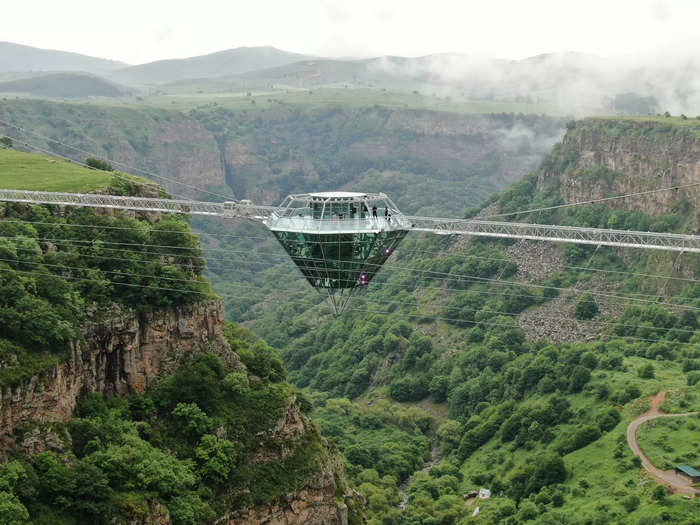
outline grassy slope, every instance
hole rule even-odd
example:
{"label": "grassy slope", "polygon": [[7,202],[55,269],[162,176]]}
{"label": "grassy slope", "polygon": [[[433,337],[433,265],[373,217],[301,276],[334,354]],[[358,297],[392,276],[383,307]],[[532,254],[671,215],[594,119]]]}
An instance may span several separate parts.
{"label": "grassy slope", "polygon": [[118,97],[126,94],[127,92],[114,84],[92,75],[71,73],[53,73],[45,75],[9,81],[0,83],[0,93],[14,93],[27,94],[40,97],[63,98],[73,98],[97,96],[104,97]]}
{"label": "grassy slope", "polygon": [[0,187],[7,189],[71,192],[81,193],[90,192],[107,187],[111,179],[111,174],[82,167],[64,160],[52,157],[21,152],[12,150],[0,149]]}
{"label": "grassy slope", "polygon": [[165,91],[149,97],[131,98],[125,97],[117,99],[99,100],[98,104],[121,105],[132,107],[141,107],[145,106],[184,110],[211,105],[217,105],[234,110],[250,110],[265,109],[280,103],[321,106],[369,107],[376,105],[395,108],[425,109],[458,113],[487,113],[518,112],[533,114],[563,115],[564,113],[544,104],[531,104],[475,100],[456,100],[445,97],[371,88],[319,88],[311,90],[302,89],[274,90],[260,90],[251,92],[251,96],[247,96],[245,91],[229,93],[176,93]]}
{"label": "grassy slope", "polygon": [[[562,509],[569,515],[605,510],[627,516],[632,523],[645,516],[658,515],[659,507],[649,502],[651,491],[656,484],[641,468],[632,467],[629,463],[632,457],[625,435],[627,425],[640,414],[648,409],[646,398],[642,397],[621,407],[622,420],[617,426],[589,445],[563,457],[570,475],[566,485],[570,492]],[[599,404],[593,393],[597,387],[605,383],[614,389],[623,384],[637,384],[644,395],[652,395],[663,389],[668,391],[685,393],[695,390],[685,384],[685,375],[677,363],[664,362],[663,367],[657,365],[655,378],[646,380],[638,378],[635,372],[641,365],[654,362],[645,358],[632,357],[625,360],[626,371],[597,371],[583,393],[566,396],[575,411],[584,411],[592,415]],[[476,474],[493,469],[494,458],[502,457],[513,462],[503,471],[504,477],[536,453],[548,447],[543,445],[527,451],[521,448],[511,451],[508,446],[501,443],[499,437],[494,437],[476,453],[466,460],[461,469],[466,479],[462,484],[464,491],[480,488],[471,478]],[[694,504],[678,496],[671,496],[666,506],[678,517],[688,518],[693,515]],[[643,503],[630,515],[620,506],[620,499],[629,494],[637,494]],[[676,446],[684,449],[688,447],[681,442],[688,436],[679,433],[670,439]],[[700,399],[696,396],[690,406],[680,411],[700,410]],[[497,504],[498,497],[491,502],[479,503],[488,514],[489,504]],[[623,456],[617,459],[614,454],[621,442]],[[640,443],[646,442],[640,429]],[[533,396],[530,401],[536,400],[538,396]]]}
{"label": "grassy slope", "polygon": [[595,117],[591,117],[591,120],[612,122],[615,121],[640,123],[655,124],[663,124],[668,126],[677,127],[690,130],[696,136],[700,137],[700,116],[696,117],[683,118],[679,116],[674,116],[668,117],[651,115],[649,116],[625,116],[605,117],[601,116]]}
{"label": "grassy slope", "polygon": [[638,431],[638,437],[641,447],[652,463],[662,469],[670,469],[679,464],[696,464],[700,453],[700,418],[690,416],[683,418],[666,418],[650,421],[643,424]]}

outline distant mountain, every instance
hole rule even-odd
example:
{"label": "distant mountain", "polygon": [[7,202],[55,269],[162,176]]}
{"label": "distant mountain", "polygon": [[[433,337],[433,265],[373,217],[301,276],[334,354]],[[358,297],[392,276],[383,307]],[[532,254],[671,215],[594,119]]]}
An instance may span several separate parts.
{"label": "distant mountain", "polygon": [[150,84],[162,84],[197,78],[212,78],[245,73],[251,71],[272,68],[308,59],[308,56],[284,51],[271,47],[241,47],[205,55],[181,59],[163,60],[135,66],[127,67],[114,72],[111,76],[114,80],[125,83],[145,85]]}
{"label": "distant mountain", "polygon": [[[289,87],[306,89],[321,86],[328,87],[349,84],[353,85],[367,83],[366,66],[361,62],[326,59],[308,59],[289,64],[232,75],[222,76],[214,78],[195,78],[183,80],[163,85],[162,89],[168,93],[189,93],[238,92],[248,90],[255,90],[276,89]],[[404,79],[402,86],[407,85]]]}
{"label": "distant mountain", "polygon": [[126,95],[128,91],[98,77],[92,75],[76,73],[50,73],[0,83],[0,93],[19,93],[42,97],[59,98],[73,98],[93,96],[116,97]]}
{"label": "distant mountain", "polygon": [[98,58],[70,52],[43,49],[7,42],[0,42],[0,72],[52,71],[82,71],[97,74],[103,74],[127,66],[125,63],[116,61]]}

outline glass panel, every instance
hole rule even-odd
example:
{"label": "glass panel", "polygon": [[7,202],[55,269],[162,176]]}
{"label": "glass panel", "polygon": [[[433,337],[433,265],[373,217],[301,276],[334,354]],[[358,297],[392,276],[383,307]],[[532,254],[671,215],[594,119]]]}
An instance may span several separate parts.
{"label": "glass panel", "polygon": [[353,288],[367,285],[377,273],[382,265],[396,248],[407,232],[402,230],[374,233],[310,234],[274,231],[275,236],[313,287],[317,288],[338,289]]}

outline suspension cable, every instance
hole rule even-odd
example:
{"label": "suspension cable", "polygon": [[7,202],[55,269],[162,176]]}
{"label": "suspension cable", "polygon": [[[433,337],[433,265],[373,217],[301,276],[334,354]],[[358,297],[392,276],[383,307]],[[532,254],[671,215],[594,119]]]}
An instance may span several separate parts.
{"label": "suspension cable", "polygon": [[[101,225],[76,224],[10,219],[4,219],[1,223],[12,223],[35,224],[50,226],[95,229],[144,231],[138,228]],[[658,275],[620,270],[615,270],[567,265],[561,265],[561,267],[589,272],[611,273],[645,277],[668,279],[690,282],[700,282],[700,280],[689,278]],[[438,255],[448,257],[471,258],[482,260],[488,260],[502,262],[518,262],[511,259],[465,254],[460,251],[450,252],[431,250],[415,250],[399,248],[396,251],[402,254],[408,253]],[[158,233],[163,233],[187,235],[194,237],[205,236],[219,238],[235,238],[257,240],[272,240],[267,236],[254,236],[187,231],[171,230],[152,230]],[[304,241],[287,240],[285,241],[304,245]],[[340,243],[352,243],[355,241],[340,241]],[[202,247],[207,252],[213,248]],[[542,261],[536,260],[537,264],[546,264]],[[256,252],[260,253],[273,253],[271,252]]]}
{"label": "suspension cable", "polygon": [[[213,294],[205,292],[150,285],[142,285],[138,284],[61,275],[60,277],[72,280],[114,284],[118,286],[126,286],[159,290],[164,291],[174,291],[184,293],[197,293],[203,295],[211,296]],[[505,326],[514,328],[518,326],[501,323],[494,323],[487,320],[477,321],[446,317],[427,317],[421,314],[414,315],[391,312],[385,313],[447,321],[455,323],[461,323]],[[191,280],[167,278],[122,272],[104,272],[127,276],[152,278],[176,281],[193,282]],[[80,268],[26,261],[18,261],[22,264],[32,264],[84,271],[90,268]],[[401,304],[395,301],[374,300],[362,298],[365,302],[390,305]],[[680,332],[695,333],[695,330],[676,328],[667,329],[660,327],[654,327],[651,329]],[[664,342],[682,344],[686,343],[661,339],[642,339],[646,341]],[[621,323],[614,323],[615,325],[636,328],[650,328],[643,325],[633,325]],[[12,271],[37,275],[37,272],[0,268],[0,271]],[[488,313],[515,317],[519,315],[514,313],[494,311]],[[295,302],[317,305],[322,303],[294,299]],[[546,316],[548,320],[570,320],[565,318]],[[233,285],[243,288],[253,288],[249,286],[237,283]],[[589,320],[585,322],[595,324],[604,324],[604,322]],[[298,294],[300,292],[286,292],[285,297]],[[359,311],[364,311],[370,313],[378,313],[364,309],[353,309]],[[481,311],[476,309],[467,309],[476,312]],[[258,302],[269,302],[264,299]],[[427,313],[434,314],[435,310]],[[5,262],[8,259],[0,259]],[[251,297],[243,295],[239,297]]]}

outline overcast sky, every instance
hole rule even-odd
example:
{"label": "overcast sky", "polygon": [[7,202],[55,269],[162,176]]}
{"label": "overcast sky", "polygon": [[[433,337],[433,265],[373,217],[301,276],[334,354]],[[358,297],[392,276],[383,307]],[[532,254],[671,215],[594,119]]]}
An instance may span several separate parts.
{"label": "overcast sky", "polygon": [[107,2],[96,0],[23,0],[4,3],[0,17],[0,39],[33,46],[71,51],[138,64],[159,59],[192,56],[240,46],[270,45],[286,50],[325,56],[374,56],[386,54],[412,56],[444,52],[455,52],[499,58],[521,58],[547,52],[577,51],[612,57],[654,53],[700,53],[700,0],[351,0],[195,0],[124,0]]}

